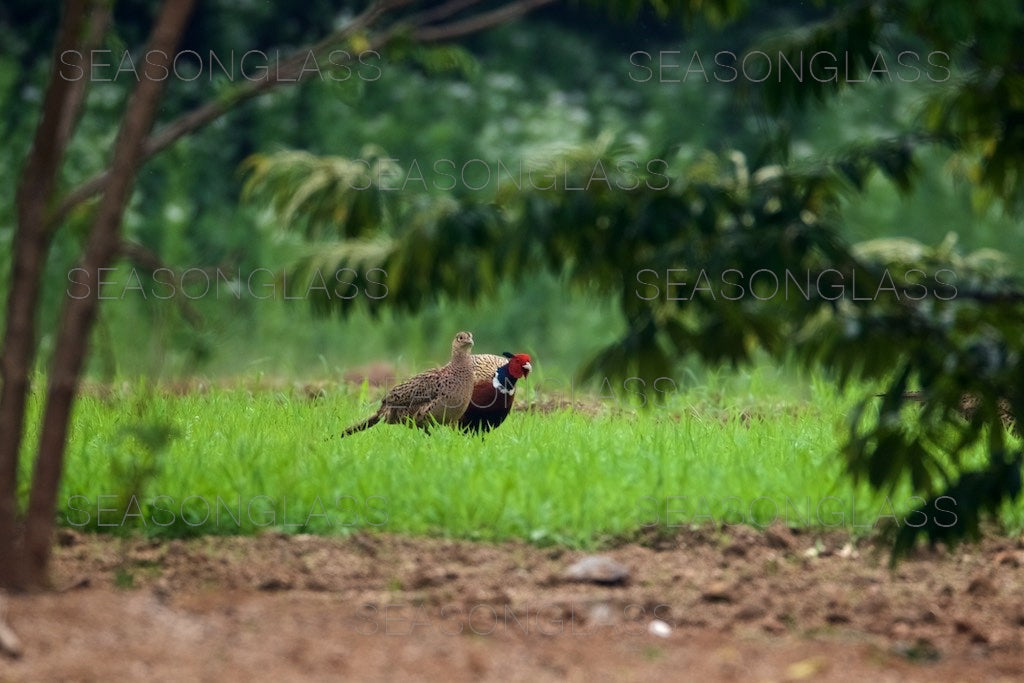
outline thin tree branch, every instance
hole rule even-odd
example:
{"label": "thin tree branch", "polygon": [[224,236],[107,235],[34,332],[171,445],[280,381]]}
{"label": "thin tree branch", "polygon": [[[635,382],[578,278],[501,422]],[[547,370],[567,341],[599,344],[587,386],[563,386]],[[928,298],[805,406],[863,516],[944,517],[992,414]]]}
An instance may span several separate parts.
{"label": "thin tree branch", "polygon": [[[264,78],[248,82],[229,95],[207,103],[179,117],[149,137],[143,148],[144,160],[158,153],[181,138],[205,126],[246,101],[263,94],[280,84],[300,82],[312,72],[302,70],[310,53],[318,55],[357,32],[368,28],[386,12],[414,3],[413,0],[390,0],[376,3],[344,27],[318,42],[300,49],[288,59],[267,70]],[[398,29],[411,23],[414,37],[424,41],[440,41],[482,30],[519,17],[537,7],[554,2],[556,0],[520,0],[501,8],[450,24],[431,27],[421,27],[424,23],[448,16],[476,2],[467,0],[451,0],[441,6],[412,15],[370,39],[370,49],[380,49],[402,32]],[[93,176],[67,193],[48,221],[48,228],[53,231],[76,206],[89,199],[102,190],[110,180],[110,169]]]}
{"label": "thin tree branch", "polygon": [[[386,10],[406,4],[409,0],[392,0],[388,2],[377,2],[346,25],[320,41],[307,45],[266,71],[260,79],[250,80],[225,97],[220,97],[180,116],[147,138],[142,150],[144,160],[162,151],[182,137],[203,127],[244,102],[258,96],[283,83],[295,83],[307,77],[312,72],[302,70],[310,54],[318,55],[359,31],[367,28]],[[52,231],[64,220],[73,208],[101,191],[110,181],[111,169],[108,168],[90,178],[67,193],[48,221],[48,228]]]}
{"label": "thin tree branch", "polygon": [[462,20],[439,26],[424,27],[413,31],[413,39],[424,42],[433,42],[447,40],[483,30],[516,19],[537,8],[551,3],[556,0],[518,0],[503,7]]}
{"label": "thin tree branch", "polygon": [[71,81],[69,93],[69,106],[64,110],[56,131],[57,144],[62,148],[66,148],[81,116],[89,79],[84,76],[90,73],[93,61],[93,48],[99,45],[108,27],[111,16],[111,5],[106,2],[96,2],[92,9],[83,43],[85,47],[79,53],[83,61],[81,68],[83,72],[83,77]]}
{"label": "thin tree branch", "polygon": [[439,20],[444,19],[466,8],[479,3],[481,0],[448,0],[448,1],[434,7],[409,16],[404,20],[412,25],[423,26]]}

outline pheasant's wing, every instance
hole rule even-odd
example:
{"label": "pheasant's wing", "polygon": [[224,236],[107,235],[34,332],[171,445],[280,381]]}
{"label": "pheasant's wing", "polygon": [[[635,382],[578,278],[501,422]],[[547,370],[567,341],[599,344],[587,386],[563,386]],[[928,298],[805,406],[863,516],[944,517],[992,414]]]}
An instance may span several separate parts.
{"label": "pheasant's wing", "polygon": [[390,408],[413,410],[433,402],[439,396],[440,388],[441,368],[436,368],[419,374],[393,387],[383,399],[382,406]]}
{"label": "pheasant's wing", "polygon": [[443,387],[438,395],[431,401],[416,408],[417,412],[416,417],[418,423],[429,416],[439,420],[448,419],[453,421],[458,419],[465,412],[468,402],[454,395],[450,388],[446,391]]}
{"label": "pheasant's wing", "polygon": [[492,354],[474,354],[470,356],[473,363],[473,370],[474,384],[481,381],[489,381],[494,375],[498,368],[506,364],[508,361],[505,357]]}

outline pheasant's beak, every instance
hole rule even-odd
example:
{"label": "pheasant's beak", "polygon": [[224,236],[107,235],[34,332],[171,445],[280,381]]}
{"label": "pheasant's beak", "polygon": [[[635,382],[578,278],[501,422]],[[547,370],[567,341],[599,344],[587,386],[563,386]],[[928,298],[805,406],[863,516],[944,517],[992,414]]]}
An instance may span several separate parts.
{"label": "pheasant's beak", "polygon": [[530,362],[527,362],[523,364],[522,369],[524,370],[524,374],[528,373],[532,370],[532,366]]}

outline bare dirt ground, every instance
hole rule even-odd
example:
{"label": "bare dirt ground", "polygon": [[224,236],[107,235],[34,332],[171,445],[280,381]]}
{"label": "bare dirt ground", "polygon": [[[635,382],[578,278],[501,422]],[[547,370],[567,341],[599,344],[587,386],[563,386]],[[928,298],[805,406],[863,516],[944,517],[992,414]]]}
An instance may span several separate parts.
{"label": "bare dirt ground", "polygon": [[277,535],[162,541],[60,533],[54,568],[57,593],[1,597],[6,619],[20,637],[24,654],[18,659],[0,656],[0,681],[145,679],[152,680],[587,680],[837,680],[1020,681],[1024,674],[1024,538],[991,537],[955,552],[923,550],[890,571],[886,552],[868,543],[850,546],[844,535],[794,534],[783,527],[757,532],[739,527],[726,535],[716,531],[686,531],[672,538],[619,547],[603,553],[630,568],[630,580],[618,586],[566,582],[562,572],[585,553],[510,543],[498,545],[369,534],[340,538]]}

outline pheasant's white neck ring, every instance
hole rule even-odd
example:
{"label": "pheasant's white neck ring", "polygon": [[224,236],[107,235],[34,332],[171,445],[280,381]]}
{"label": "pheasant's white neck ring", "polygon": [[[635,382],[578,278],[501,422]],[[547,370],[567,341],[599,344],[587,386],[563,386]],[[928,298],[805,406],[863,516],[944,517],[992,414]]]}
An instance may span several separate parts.
{"label": "pheasant's white neck ring", "polygon": [[512,396],[515,392],[515,386],[507,384],[499,379],[500,373],[500,368],[492,378],[492,384],[497,391],[506,396]]}

